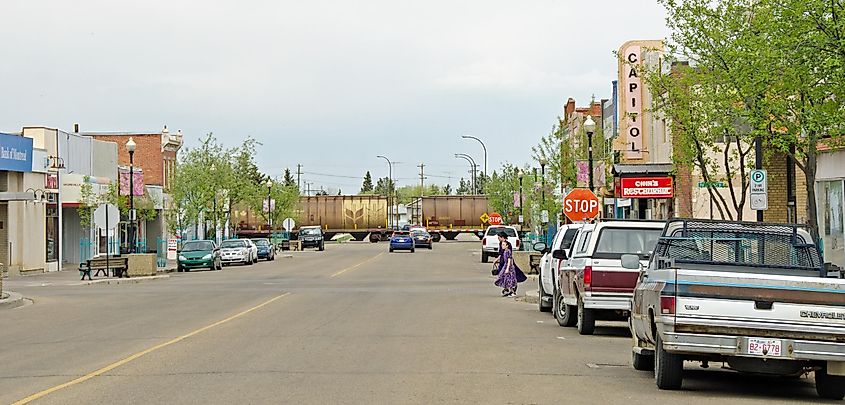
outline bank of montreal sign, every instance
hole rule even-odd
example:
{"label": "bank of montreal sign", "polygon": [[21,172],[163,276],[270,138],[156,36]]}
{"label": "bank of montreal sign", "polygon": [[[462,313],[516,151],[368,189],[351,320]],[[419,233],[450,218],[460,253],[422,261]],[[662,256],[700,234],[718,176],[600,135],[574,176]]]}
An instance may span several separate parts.
{"label": "bank of montreal sign", "polygon": [[33,139],[14,135],[0,133],[0,170],[4,171],[27,172],[32,172]]}
{"label": "bank of montreal sign", "polygon": [[673,180],[671,177],[639,177],[635,178],[620,178],[620,198],[672,198],[674,195]]}

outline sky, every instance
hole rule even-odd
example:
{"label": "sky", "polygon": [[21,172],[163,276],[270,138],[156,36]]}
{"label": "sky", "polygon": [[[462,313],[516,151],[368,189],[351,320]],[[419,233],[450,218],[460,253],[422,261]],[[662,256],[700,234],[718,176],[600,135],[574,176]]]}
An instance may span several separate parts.
{"label": "sky", "polygon": [[480,143],[460,138],[464,134],[479,137],[487,144],[489,172],[506,162],[522,165],[531,162],[531,147],[550,131],[568,98],[575,98],[579,106],[595,99],[609,98],[617,67],[613,52],[627,40],[666,38],[665,12],[656,0],[566,0],[404,1],[398,0],[220,1],[154,0],[130,2],[76,0],[3,0],[0,11],[6,17],[0,27],[0,92],[0,130],[10,132],[33,124],[69,130],[78,122],[82,131],[158,131],[166,124],[171,132],[181,128],[188,148],[210,131],[227,146],[237,146],[249,135],[262,143],[256,157],[260,169],[274,176],[301,163],[303,179],[333,191],[356,193],[367,170],[376,178],[387,176],[387,163],[376,155],[383,155],[395,162],[394,175],[400,185],[419,184],[419,164],[426,164],[427,183],[456,184],[460,177],[468,177],[469,163],[454,158],[454,153],[469,153],[481,167],[485,158]]}

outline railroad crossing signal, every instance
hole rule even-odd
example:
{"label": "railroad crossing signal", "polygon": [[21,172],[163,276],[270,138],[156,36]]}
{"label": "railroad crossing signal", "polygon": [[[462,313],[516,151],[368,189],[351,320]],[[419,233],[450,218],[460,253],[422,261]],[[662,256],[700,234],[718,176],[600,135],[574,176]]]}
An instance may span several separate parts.
{"label": "railroad crossing signal", "polygon": [[597,217],[600,213],[600,202],[597,196],[589,189],[577,188],[571,191],[564,199],[563,204],[563,211],[567,218],[574,222],[578,222]]}

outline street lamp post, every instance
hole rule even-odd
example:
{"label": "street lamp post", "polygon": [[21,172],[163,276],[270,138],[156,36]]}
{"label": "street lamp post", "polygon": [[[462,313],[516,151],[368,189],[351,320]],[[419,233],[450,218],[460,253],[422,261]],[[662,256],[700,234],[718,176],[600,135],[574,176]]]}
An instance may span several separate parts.
{"label": "street lamp post", "polygon": [[272,204],[271,195],[273,183],[272,180],[268,179],[266,185],[268,189],[267,206],[267,214],[268,234],[268,238],[272,236],[272,221],[271,217],[272,213]]}
{"label": "street lamp post", "polygon": [[[546,160],[541,158],[540,162],[541,169],[541,211],[545,210],[545,172]],[[547,223],[542,224],[543,228],[543,241],[547,243]]]}
{"label": "street lamp post", "polygon": [[386,157],[382,155],[378,155],[377,158],[383,159],[388,162],[389,171],[388,184],[386,185],[387,189],[388,206],[389,210],[388,221],[388,227],[391,228],[393,227],[393,208],[391,202],[392,198],[391,197],[392,192],[391,188],[392,180],[392,162]]}
{"label": "street lamp post", "polygon": [[594,191],[594,187],[593,150],[593,134],[596,128],[596,124],[593,120],[591,116],[588,115],[584,125],[587,134],[588,140],[588,159],[589,181],[589,187],[591,191]]}
{"label": "street lamp post", "polygon": [[486,176],[488,175],[487,156],[487,151],[486,146],[482,140],[476,137],[467,135],[463,135],[462,138],[467,139],[472,139],[478,141],[481,145],[483,149],[484,153],[484,175]]}
{"label": "street lamp post", "polygon": [[129,228],[129,253],[135,253],[135,240],[136,236],[135,223],[136,215],[134,207],[134,153],[136,149],[136,144],[132,137],[130,137],[126,144],[126,149],[129,155],[130,162],[129,191],[130,200],[129,221],[130,221]]}
{"label": "street lamp post", "polygon": [[475,163],[473,158],[467,154],[455,154],[455,158],[461,158],[468,161],[471,165],[472,177],[472,194],[474,195],[478,194],[476,178],[477,178],[476,170],[477,166]]}
{"label": "street lamp post", "polygon": [[519,199],[520,211],[519,219],[520,224],[522,224],[524,219],[523,196],[523,173],[522,171],[518,169],[519,170],[518,174],[519,180]]}

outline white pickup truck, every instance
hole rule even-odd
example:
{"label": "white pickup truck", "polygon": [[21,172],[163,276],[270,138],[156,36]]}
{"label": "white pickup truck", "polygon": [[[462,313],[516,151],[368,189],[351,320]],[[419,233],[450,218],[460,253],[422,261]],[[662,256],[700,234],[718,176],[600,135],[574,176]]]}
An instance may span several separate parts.
{"label": "white pickup truck", "polygon": [[[813,372],[819,397],[841,400],[845,395],[845,281],[838,272],[830,278],[822,265],[818,248],[808,232],[799,226],[771,224],[678,219],[669,221],[646,268],[642,269],[633,297],[630,324],[633,337],[633,367],[638,370],[653,370],[659,389],[680,389],[684,378],[684,361],[698,361],[706,369],[711,362],[721,362],[727,368],[746,373],[795,376]],[[639,256],[626,255],[621,259],[625,268],[640,268]]]}

